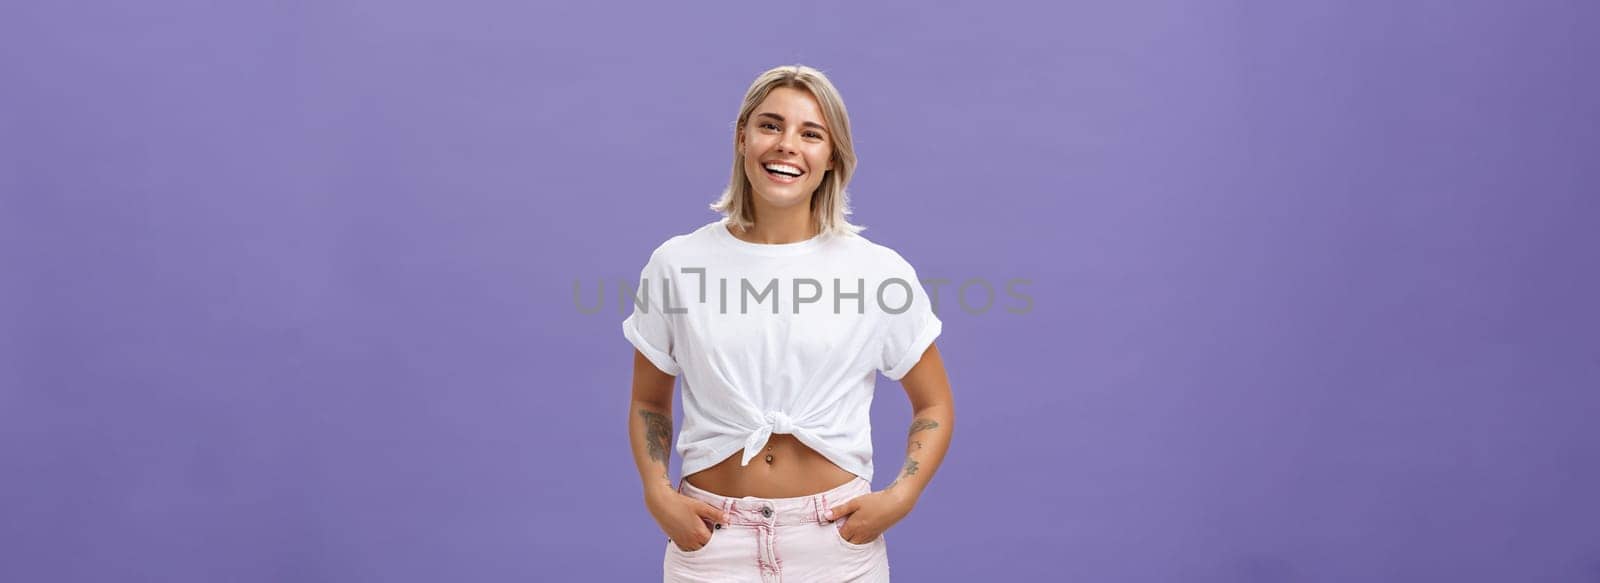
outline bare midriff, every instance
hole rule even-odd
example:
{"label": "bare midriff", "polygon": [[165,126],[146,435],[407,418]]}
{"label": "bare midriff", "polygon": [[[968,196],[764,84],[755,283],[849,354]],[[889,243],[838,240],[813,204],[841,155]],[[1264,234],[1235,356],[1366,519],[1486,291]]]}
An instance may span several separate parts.
{"label": "bare midriff", "polygon": [[682,478],[694,486],[712,493],[729,497],[787,498],[805,496],[827,491],[853,480],[856,476],[836,465],[789,434],[772,434],[766,444],[746,466],[739,465],[744,453],[743,449],[713,466]]}

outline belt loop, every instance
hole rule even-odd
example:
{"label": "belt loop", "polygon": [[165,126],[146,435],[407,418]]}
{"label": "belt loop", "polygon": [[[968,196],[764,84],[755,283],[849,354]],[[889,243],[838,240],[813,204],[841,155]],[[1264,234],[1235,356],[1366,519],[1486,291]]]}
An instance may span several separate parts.
{"label": "belt loop", "polygon": [[815,518],[817,523],[821,524],[825,522],[824,513],[828,507],[826,492],[813,497]]}

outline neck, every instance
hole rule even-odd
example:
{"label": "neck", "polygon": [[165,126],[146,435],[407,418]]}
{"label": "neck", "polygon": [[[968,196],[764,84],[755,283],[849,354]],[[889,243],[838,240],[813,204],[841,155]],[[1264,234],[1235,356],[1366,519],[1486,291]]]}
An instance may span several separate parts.
{"label": "neck", "polygon": [[812,238],[818,234],[818,227],[807,203],[783,209],[765,208],[758,203],[755,210],[755,224],[744,231],[734,231],[735,236],[745,241],[762,244],[784,244],[804,241]]}

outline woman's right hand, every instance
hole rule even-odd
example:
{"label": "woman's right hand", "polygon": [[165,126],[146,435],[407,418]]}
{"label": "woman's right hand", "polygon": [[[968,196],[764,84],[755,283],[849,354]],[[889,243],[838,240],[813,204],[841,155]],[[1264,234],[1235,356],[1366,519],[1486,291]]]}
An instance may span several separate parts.
{"label": "woman's right hand", "polygon": [[696,551],[711,541],[712,529],[727,523],[724,514],[718,509],[702,501],[669,489],[654,490],[646,498],[646,505],[663,532],[683,551]]}

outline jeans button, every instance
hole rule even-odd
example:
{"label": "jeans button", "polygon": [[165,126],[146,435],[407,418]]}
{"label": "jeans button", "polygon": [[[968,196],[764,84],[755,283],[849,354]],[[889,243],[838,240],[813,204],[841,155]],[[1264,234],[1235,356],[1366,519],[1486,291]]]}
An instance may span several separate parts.
{"label": "jeans button", "polygon": [[770,518],[772,514],[772,509],[769,507],[764,507],[760,510],[764,517]]}

